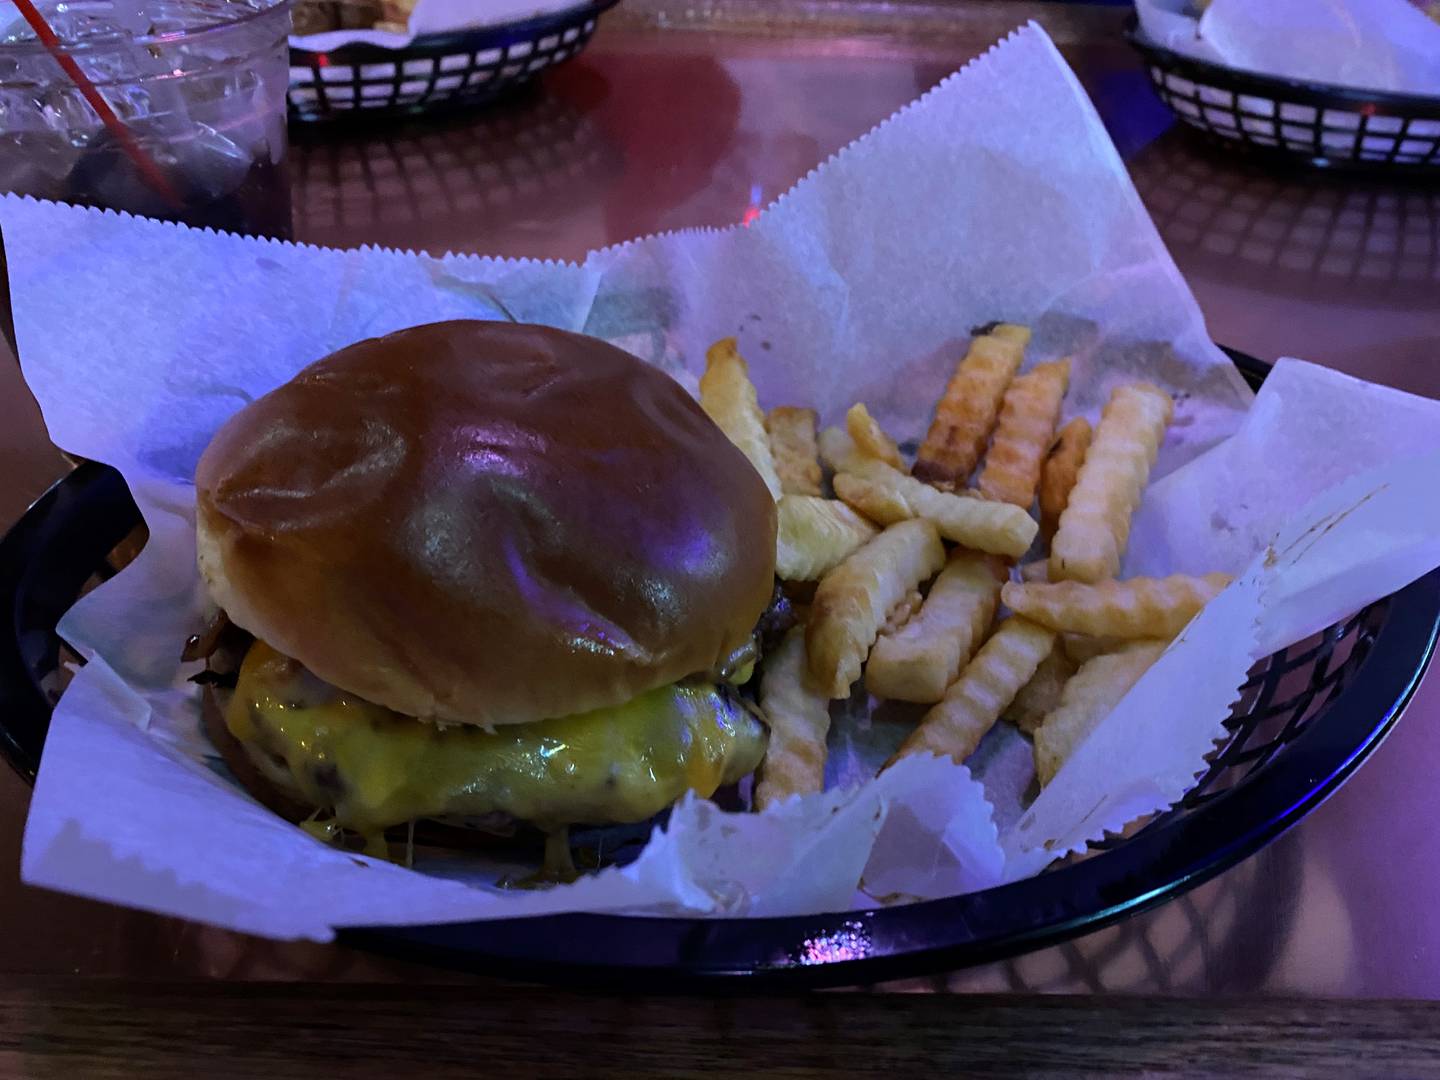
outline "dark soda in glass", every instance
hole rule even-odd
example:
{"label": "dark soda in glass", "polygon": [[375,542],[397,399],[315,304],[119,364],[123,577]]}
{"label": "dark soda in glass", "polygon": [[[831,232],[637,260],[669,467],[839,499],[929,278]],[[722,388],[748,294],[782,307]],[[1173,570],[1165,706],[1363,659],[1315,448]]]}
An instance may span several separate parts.
{"label": "dark soda in glass", "polygon": [[289,238],[290,200],[285,164],[290,0],[75,0],[41,8],[65,47],[170,186],[168,195],[154,189],[126,150],[23,21],[0,25],[0,190],[113,209],[222,230]]}

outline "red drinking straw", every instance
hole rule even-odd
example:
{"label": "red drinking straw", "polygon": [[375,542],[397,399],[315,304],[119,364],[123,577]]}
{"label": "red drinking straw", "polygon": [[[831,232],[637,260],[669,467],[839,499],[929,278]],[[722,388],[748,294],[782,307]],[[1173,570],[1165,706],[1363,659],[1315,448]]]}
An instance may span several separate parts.
{"label": "red drinking straw", "polygon": [[39,39],[66,73],[130,158],[147,184],[167,201],[173,209],[180,210],[183,205],[181,198],[169,181],[140,146],[127,126],[119,119],[99,92],[69,54],[65,52],[61,42],[31,0],[14,0],[16,6]]}

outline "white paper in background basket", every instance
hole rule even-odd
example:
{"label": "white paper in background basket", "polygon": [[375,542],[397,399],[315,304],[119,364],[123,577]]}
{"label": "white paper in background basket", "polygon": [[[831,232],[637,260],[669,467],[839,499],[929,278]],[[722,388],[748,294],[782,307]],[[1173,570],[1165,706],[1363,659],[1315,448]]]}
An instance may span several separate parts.
{"label": "white paper in background basket", "polygon": [[418,0],[408,18],[405,32],[378,30],[337,30],[305,35],[290,35],[290,45],[317,52],[333,51],[347,44],[368,44],[390,49],[403,49],[418,37],[500,26],[592,5],[590,0],[498,0]]}
{"label": "white paper in background basket", "polygon": [[1440,27],[1407,0],[1215,0],[1198,19],[1191,0],[1135,0],[1139,21],[1146,38],[1181,54],[1242,70],[1285,78],[1373,90],[1440,96]]}
{"label": "white paper in background basket", "polygon": [[[441,318],[498,314],[605,335],[694,385],[707,343],[737,332],[767,403],[819,403],[829,419],[863,396],[896,432],[918,436],[971,327],[1001,317],[1037,326],[1032,363],[1067,351],[1076,354],[1074,406],[1095,415],[1111,384],[1138,375],[1162,383],[1181,400],[1157,473],[1179,468],[1239,427],[1249,395],[1205,328],[1087,99],[1041,30],[1022,30],[814,173],[749,228],[660,236],[595,253],[583,265],[428,257],[380,251],[335,252],[229,236],[11,198],[0,199],[22,363],[59,445],[122,470],[153,531],[142,559],[66,615],[64,634],[95,660],[58,707],[28,825],[22,872],[29,881],[276,936],[326,936],[337,925],[504,916],[577,909],[773,913],[845,906],[861,864],[869,888],[919,896],[989,884],[1003,869],[995,827],[1019,816],[1018,785],[980,771],[990,797],[1011,799],[994,817],[966,769],[931,759],[899,766],[879,780],[737,821],[698,804],[682,808],[634,866],[546,892],[502,892],[456,883],[493,881],[501,866],[480,860],[427,877],[330,850],[264,812],[213,774],[174,655],[202,613],[193,559],[193,466],[213,430],[232,412],[325,352],[357,339]],[[105,318],[74,319],[75,297],[105,297]],[[884,834],[907,814],[914,820],[901,842]],[[132,876],[111,889],[107,871],[124,867]]]}

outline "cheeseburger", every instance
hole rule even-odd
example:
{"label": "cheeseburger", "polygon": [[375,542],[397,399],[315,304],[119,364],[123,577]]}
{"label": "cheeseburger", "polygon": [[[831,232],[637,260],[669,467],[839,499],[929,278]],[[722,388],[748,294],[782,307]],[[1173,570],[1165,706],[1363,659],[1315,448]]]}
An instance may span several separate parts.
{"label": "cheeseburger", "polygon": [[690,791],[706,796],[752,772],[763,758],[767,729],[738,691],[758,657],[758,627],[774,596],[775,506],[763,480],[685,391],[664,373],[599,340],[537,326],[460,320],[418,327],[340,349],[232,416],[205,450],[196,472],[198,566],[220,614],[186,653],[207,659],[207,726],[239,778],[268,805],[331,835],[358,836],[372,853],[385,851],[385,830],[422,820],[531,824],[558,838],[567,826],[644,822]]}

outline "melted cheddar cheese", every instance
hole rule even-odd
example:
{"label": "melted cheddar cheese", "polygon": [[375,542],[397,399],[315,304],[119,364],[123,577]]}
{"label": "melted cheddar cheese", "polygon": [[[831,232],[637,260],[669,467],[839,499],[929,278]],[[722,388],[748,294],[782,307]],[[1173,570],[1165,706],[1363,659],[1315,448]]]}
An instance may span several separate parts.
{"label": "melted cheddar cheese", "polygon": [[269,776],[285,779],[314,806],[333,810],[337,824],[372,838],[388,827],[423,818],[504,814],[550,829],[574,823],[629,823],[647,820],[691,789],[704,797],[758,768],[767,741],[764,726],[731,696],[708,683],[676,683],[642,695],[621,706],[490,731],[470,726],[441,727],[404,717],[319,681],[299,664],[257,640],[246,655],[226,717],[227,726]]}

